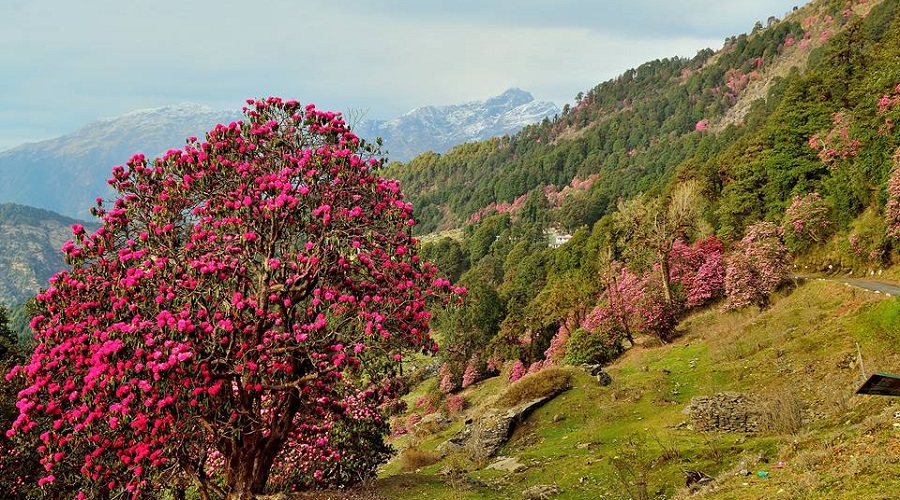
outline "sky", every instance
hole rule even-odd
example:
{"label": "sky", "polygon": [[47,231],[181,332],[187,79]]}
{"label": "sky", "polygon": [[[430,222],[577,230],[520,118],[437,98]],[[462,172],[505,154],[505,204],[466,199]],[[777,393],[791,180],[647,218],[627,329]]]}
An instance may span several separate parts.
{"label": "sky", "polygon": [[538,99],[563,104],[573,102],[574,96],[649,60],[675,56],[691,57],[703,48],[719,49],[727,37],[750,31],[757,20],[765,23],[769,16],[781,18],[802,0],[245,0],[0,0],[0,150],[62,135],[100,118],[117,116],[135,110],[193,101],[220,109],[239,109],[247,98],[276,95],[372,119],[390,119],[419,106],[451,104],[484,99],[514,86],[531,92]]}

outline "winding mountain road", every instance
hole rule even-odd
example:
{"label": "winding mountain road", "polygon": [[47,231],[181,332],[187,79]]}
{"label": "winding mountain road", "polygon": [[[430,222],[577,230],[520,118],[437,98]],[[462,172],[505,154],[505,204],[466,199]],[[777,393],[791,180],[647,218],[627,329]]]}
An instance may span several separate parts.
{"label": "winding mountain road", "polygon": [[900,296],[900,284],[884,282],[866,279],[848,278],[826,277],[807,275],[792,275],[791,278],[799,281],[810,280],[819,280],[836,282],[859,288],[877,293],[881,293],[887,296]]}

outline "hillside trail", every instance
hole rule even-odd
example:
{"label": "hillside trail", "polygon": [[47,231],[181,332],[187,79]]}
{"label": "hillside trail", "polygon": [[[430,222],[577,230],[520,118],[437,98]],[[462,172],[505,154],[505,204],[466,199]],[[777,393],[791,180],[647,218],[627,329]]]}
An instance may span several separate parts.
{"label": "hillside trail", "polygon": [[827,277],[811,275],[792,275],[791,278],[798,281],[813,280],[830,281],[839,283],[878,293],[884,294],[889,297],[894,296],[900,296],[900,284],[896,283],[867,279],[855,278],[831,277]]}

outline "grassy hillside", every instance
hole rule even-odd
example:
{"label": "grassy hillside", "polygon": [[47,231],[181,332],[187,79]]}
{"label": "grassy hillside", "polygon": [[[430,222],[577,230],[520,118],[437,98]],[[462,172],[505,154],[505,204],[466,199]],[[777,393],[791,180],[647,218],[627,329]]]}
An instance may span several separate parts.
{"label": "grassy hillside", "polygon": [[[696,492],[700,498],[891,498],[900,488],[900,404],[891,398],[853,395],[860,382],[856,343],[860,348],[868,371],[900,372],[900,300],[830,282],[813,282],[783,291],[770,309],[760,312],[754,309],[723,314],[714,309],[694,314],[679,325],[680,337],[669,345],[637,345],[608,369],[614,382],[604,388],[580,370],[575,370],[573,387],[531,415],[500,453],[517,458],[529,468],[516,474],[482,469],[483,465],[452,457],[414,472],[401,472],[397,459],[387,466],[373,488],[386,498],[520,498],[527,487],[540,484],[558,486],[560,499],[639,498],[637,484],[646,481],[648,498],[680,498],[689,496],[683,470],[700,470],[716,479]],[[690,428],[683,410],[693,398],[726,391],[750,394],[774,405],[766,431],[754,434],[698,432]],[[395,446],[431,450],[454,433],[468,416],[477,415],[506,384],[505,377],[493,377],[461,393],[473,405],[447,429],[432,435],[426,432],[397,438]],[[409,396],[410,403],[426,390],[432,379]],[[735,475],[743,468],[751,475]]]}

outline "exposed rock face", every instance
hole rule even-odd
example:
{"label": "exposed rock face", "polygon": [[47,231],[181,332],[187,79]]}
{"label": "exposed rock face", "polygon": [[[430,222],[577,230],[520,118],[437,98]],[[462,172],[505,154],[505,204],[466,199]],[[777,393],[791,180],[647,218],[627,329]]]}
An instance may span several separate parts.
{"label": "exposed rock face", "polygon": [[697,397],[692,398],[688,413],[692,421],[693,429],[700,431],[708,431],[754,433],[761,430],[762,416],[762,410],[758,401],[748,395],[737,393],[719,393],[711,396]]}
{"label": "exposed rock face", "polygon": [[508,440],[516,426],[523,421],[534,410],[553,398],[556,394],[532,400],[506,410],[498,410],[490,411],[458,432],[454,437],[437,447],[437,451],[442,454],[452,453],[458,451],[464,451],[470,460],[480,461],[495,455]]}

